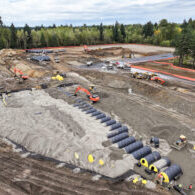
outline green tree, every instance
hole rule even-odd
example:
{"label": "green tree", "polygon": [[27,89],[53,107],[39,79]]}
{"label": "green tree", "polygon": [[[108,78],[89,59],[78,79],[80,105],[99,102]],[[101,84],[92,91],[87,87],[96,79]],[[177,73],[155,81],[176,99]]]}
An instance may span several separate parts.
{"label": "green tree", "polygon": [[4,26],[3,25],[3,22],[1,16],[0,17],[0,27]]}
{"label": "green tree", "polygon": [[122,37],[122,42],[125,42],[126,36],[125,26],[122,24],[121,23],[120,29]]}
{"label": "green tree", "polygon": [[16,29],[13,23],[12,23],[10,27],[11,35],[11,45],[10,43],[11,48],[16,48],[17,46],[17,34]]}
{"label": "green tree", "polygon": [[26,38],[27,48],[31,48],[32,46],[32,39],[31,28],[26,24],[24,28],[24,33],[28,33],[27,34]]}
{"label": "green tree", "polygon": [[159,27],[167,27],[168,23],[169,22],[165,19],[162,19],[159,24]]}
{"label": "green tree", "polygon": [[119,42],[119,24],[116,20],[116,22],[113,28],[113,40],[117,42]]}
{"label": "green tree", "polygon": [[43,31],[41,34],[40,43],[41,43],[41,47],[46,47],[47,45]]}
{"label": "green tree", "polygon": [[175,42],[176,44],[176,52],[175,50],[176,55],[179,55],[179,65],[182,65],[184,60],[184,58],[185,56],[190,54],[190,49],[191,39],[191,35],[189,31],[183,31],[182,34],[177,37]]}
{"label": "green tree", "polygon": [[192,65],[193,63],[193,67],[195,70],[195,31],[192,35],[190,43],[190,46],[191,56],[193,60]]}
{"label": "green tree", "polygon": [[150,22],[149,22],[143,26],[143,33],[144,37],[153,36],[154,32],[154,25]]}
{"label": "green tree", "polygon": [[99,37],[100,41],[104,41],[104,28],[102,23],[101,23],[99,28],[100,38]]}

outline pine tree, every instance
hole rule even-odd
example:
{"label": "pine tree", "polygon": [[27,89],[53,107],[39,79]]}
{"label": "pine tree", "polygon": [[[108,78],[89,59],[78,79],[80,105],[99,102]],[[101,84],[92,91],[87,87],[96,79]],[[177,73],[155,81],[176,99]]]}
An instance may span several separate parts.
{"label": "pine tree", "polygon": [[184,60],[185,55],[189,55],[190,53],[191,36],[190,32],[186,30],[187,31],[183,31],[181,35],[178,37],[177,38],[175,42],[176,44],[176,52],[175,50],[176,55],[179,55],[179,65],[182,65]]}
{"label": "pine tree", "polygon": [[101,23],[99,28],[100,36],[100,41],[104,41],[104,31],[103,24]]}
{"label": "pine tree", "polygon": [[24,28],[24,33],[27,32],[27,38],[26,42],[27,44],[27,48],[31,48],[32,46],[32,39],[31,28],[26,24]]}
{"label": "pine tree", "polygon": [[17,46],[17,34],[16,29],[13,23],[12,23],[10,27],[11,35],[11,45],[10,43],[11,48],[16,48]]}
{"label": "pine tree", "polygon": [[125,42],[126,34],[125,27],[122,23],[120,29],[122,37],[122,42]]}
{"label": "pine tree", "polygon": [[150,22],[149,22],[143,26],[143,33],[144,37],[153,36],[154,32],[154,27],[152,23]]}
{"label": "pine tree", "polygon": [[191,38],[190,44],[191,56],[193,60],[193,67],[195,70],[195,33],[194,33]]}
{"label": "pine tree", "polygon": [[0,17],[0,27],[4,26],[3,25],[3,22],[1,16]]}
{"label": "pine tree", "polygon": [[115,25],[113,29],[113,40],[117,42],[119,42],[119,23],[116,21]]}

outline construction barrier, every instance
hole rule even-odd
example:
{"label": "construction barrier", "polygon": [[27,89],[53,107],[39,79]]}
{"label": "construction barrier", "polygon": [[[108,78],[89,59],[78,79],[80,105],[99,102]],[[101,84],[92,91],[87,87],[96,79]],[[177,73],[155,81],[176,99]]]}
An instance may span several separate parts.
{"label": "construction barrier", "polygon": [[[81,45],[77,46],[67,46],[51,47],[36,48],[26,49],[22,50],[22,51],[37,50],[53,49],[57,49],[68,48],[73,48],[84,47],[84,45]],[[151,46],[155,46],[153,45],[146,44],[132,43],[119,43],[115,44],[105,44],[89,45],[86,46],[90,47],[105,46],[110,46],[125,45],[136,45]]]}
{"label": "construction barrier", "polygon": [[[194,72],[195,72],[195,70],[192,69],[179,67],[174,65],[173,63],[163,62],[152,61],[153,63],[160,64],[170,65],[173,69],[174,68],[187,71]],[[170,58],[169,58],[165,60],[170,60]],[[173,59],[172,57],[171,59]]]}

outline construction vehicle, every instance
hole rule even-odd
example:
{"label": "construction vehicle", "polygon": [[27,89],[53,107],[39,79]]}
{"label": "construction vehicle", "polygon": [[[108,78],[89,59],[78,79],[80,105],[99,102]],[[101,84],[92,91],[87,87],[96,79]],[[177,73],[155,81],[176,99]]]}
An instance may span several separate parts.
{"label": "construction vehicle", "polygon": [[92,66],[93,65],[93,61],[89,61],[88,63],[87,61],[87,66]]}
{"label": "construction vehicle", "polygon": [[20,69],[14,68],[14,77],[18,79],[19,79],[19,83],[23,83],[23,81],[28,79],[29,77],[25,75],[24,74]]}
{"label": "construction vehicle", "polygon": [[134,72],[135,73],[131,73],[131,77],[134,78],[139,79],[143,79],[148,80],[155,81],[160,84],[162,85],[166,82],[161,78],[156,75],[158,74],[145,72],[144,73]]}
{"label": "construction vehicle", "polygon": [[156,82],[161,84],[162,85],[166,82],[161,78],[157,76],[155,76],[151,78],[151,81],[156,81]]}
{"label": "construction vehicle", "polygon": [[88,92],[90,91],[80,86],[78,86],[75,91],[74,95],[77,96],[77,94],[80,90],[81,91],[87,94],[88,99],[92,101],[92,103],[98,102],[100,99],[100,97],[96,94],[92,94],[94,93]]}
{"label": "construction vehicle", "polygon": [[171,147],[175,149],[180,150],[186,146],[187,144],[187,140],[186,136],[182,135],[180,135],[179,139],[174,142],[171,146]]}
{"label": "construction vehicle", "polygon": [[135,72],[133,73],[131,73],[131,77],[133,78],[140,79],[144,79],[144,77],[143,73]]}

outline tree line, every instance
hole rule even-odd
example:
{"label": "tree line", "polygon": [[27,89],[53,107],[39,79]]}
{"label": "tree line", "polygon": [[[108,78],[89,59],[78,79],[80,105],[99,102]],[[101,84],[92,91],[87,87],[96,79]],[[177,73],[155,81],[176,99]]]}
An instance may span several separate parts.
{"label": "tree line", "polygon": [[49,27],[39,26],[33,28],[26,24],[23,28],[16,28],[12,23],[10,27],[3,25],[3,22],[0,16],[0,49],[5,48],[18,48],[23,49],[45,47],[55,47],[59,46],[80,45],[85,45],[119,43],[137,43],[150,44],[162,46],[171,46],[176,47],[176,52],[180,57],[179,64],[183,63],[186,56],[190,56],[191,58],[195,59],[194,55],[195,27],[195,20],[189,19],[188,21],[184,20],[182,24],[175,23],[171,23],[164,19],[157,23],[147,22],[145,25],[137,24],[128,25],[120,24],[117,22],[113,25],[102,25],[104,24],[88,26],[85,23],[83,26],[75,27],[71,25],[59,26],[54,25]]}

